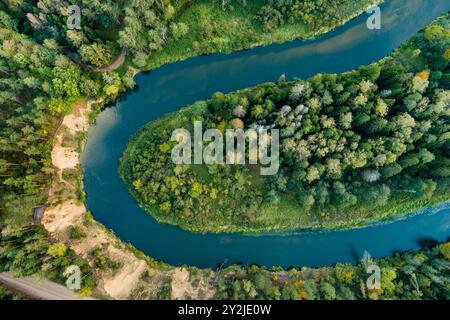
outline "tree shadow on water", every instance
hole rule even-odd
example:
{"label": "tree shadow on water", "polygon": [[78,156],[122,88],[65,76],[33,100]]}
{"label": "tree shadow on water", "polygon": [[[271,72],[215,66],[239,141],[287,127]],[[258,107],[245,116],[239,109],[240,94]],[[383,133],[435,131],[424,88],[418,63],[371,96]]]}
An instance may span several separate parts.
{"label": "tree shadow on water", "polygon": [[435,247],[440,244],[439,243],[438,241],[432,238],[426,237],[422,238],[420,238],[417,242],[421,250],[425,250],[430,249]]}
{"label": "tree shadow on water", "polygon": [[363,253],[364,252],[358,253],[358,251],[354,246],[350,246],[349,251],[353,261],[356,264],[361,261]]}

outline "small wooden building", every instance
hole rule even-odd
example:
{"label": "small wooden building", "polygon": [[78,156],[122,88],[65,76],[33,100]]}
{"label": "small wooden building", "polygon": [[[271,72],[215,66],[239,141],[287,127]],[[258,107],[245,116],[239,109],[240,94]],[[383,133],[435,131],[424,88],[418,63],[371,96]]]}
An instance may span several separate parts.
{"label": "small wooden building", "polygon": [[40,224],[41,221],[45,211],[46,207],[45,205],[40,205],[34,208],[33,209],[33,220],[35,224]]}

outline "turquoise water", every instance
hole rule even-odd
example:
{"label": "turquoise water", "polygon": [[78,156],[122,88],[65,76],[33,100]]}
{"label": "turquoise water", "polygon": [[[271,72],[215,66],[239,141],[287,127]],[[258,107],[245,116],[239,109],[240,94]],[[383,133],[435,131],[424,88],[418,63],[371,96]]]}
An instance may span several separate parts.
{"label": "turquoise water", "polygon": [[450,235],[450,204],[446,204],[426,209],[407,219],[360,229],[287,235],[272,235],[250,236],[235,234],[192,234],[175,227],[160,224],[138,207],[120,179],[118,173],[119,160],[131,135],[148,122],[197,100],[208,98],[216,91],[228,92],[269,81],[275,81],[284,72],[288,78],[305,78],[320,72],[336,73],[350,70],[382,58],[441,14],[450,10],[450,2],[434,0],[388,0],[382,7],[382,29],[373,31],[366,29],[367,14],[363,15],[331,33],[311,41],[297,41],[281,45],[274,45],[228,55],[219,54],[191,59],[162,67],[148,74],[139,74],[136,78],[139,90],[100,114],[95,125],[89,131],[88,143],[81,159],[85,170],[85,188],[88,195],[87,206],[96,219],[115,232],[121,239],[153,257],[175,265],[190,265],[202,267],[214,267],[219,263],[255,263],[267,266],[316,266],[344,262],[355,262],[366,249],[375,257],[390,255],[394,252],[423,247],[431,243],[431,239],[444,242]]}

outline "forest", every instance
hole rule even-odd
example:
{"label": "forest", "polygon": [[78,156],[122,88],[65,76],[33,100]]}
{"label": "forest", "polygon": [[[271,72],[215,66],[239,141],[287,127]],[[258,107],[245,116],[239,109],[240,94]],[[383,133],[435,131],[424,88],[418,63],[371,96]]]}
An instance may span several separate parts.
{"label": "forest", "polygon": [[[436,247],[418,252],[412,251],[396,255],[383,259],[374,259],[366,252],[359,264],[338,264],[332,267],[328,267],[312,269],[306,268],[283,271],[276,268],[270,270],[255,265],[251,266],[234,266],[224,269],[218,279],[218,294],[217,298],[237,300],[241,299],[304,300],[431,300],[439,299],[448,300],[450,292],[450,250],[450,242]],[[366,269],[371,265],[378,265],[381,270],[381,289],[368,289],[366,281],[369,275]]]}
{"label": "forest", "polygon": [[[179,112],[150,124],[135,135],[122,159],[121,175],[141,205],[161,222],[173,224],[194,232],[248,231],[253,232],[282,229],[301,229],[359,225],[363,222],[382,219],[409,212],[424,205],[448,200],[449,192],[449,95],[449,18],[444,16],[382,61],[344,74],[319,74],[307,80],[287,82],[282,75],[277,83],[268,83],[245,90],[228,94],[217,92],[209,101],[200,101]],[[257,166],[203,165],[174,165],[170,150],[175,146],[170,136],[175,128],[191,129],[195,120],[203,122],[203,126],[223,131],[229,128],[280,129],[280,171],[276,176],[260,177]]]}

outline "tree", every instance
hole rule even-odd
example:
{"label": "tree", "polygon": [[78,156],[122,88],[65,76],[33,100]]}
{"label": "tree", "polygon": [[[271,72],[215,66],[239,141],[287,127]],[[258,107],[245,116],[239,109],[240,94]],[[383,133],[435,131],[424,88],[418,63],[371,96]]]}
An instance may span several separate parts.
{"label": "tree", "polygon": [[313,300],[320,299],[319,289],[317,284],[313,279],[309,279],[304,282],[302,287],[306,294],[306,298],[309,300]]}
{"label": "tree", "polygon": [[180,23],[171,23],[170,26],[171,31],[172,35],[175,39],[179,39],[181,38],[187,34],[189,30],[188,26],[184,23],[182,22],[178,22]]}
{"label": "tree", "polygon": [[107,65],[111,62],[111,54],[106,47],[98,43],[94,43],[90,45],[82,45],[80,49],[80,54],[84,62],[92,64],[99,67],[103,67]]}
{"label": "tree", "polygon": [[61,98],[51,98],[49,102],[48,107],[51,113],[55,114],[65,114],[69,113],[72,107],[71,103],[70,103],[66,101]]}
{"label": "tree", "polygon": [[253,282],[257,291],[261,294],[263,298],[266,298],[271,297],[272,289],[272,283],[271,278],[266,275],[262,273],[257,273],[253,278]]}
{"label": "tree", "polygon": [[431,197],[436,189],[437,188],[437,184],[433,180],[429,179],[411,178],[408,185],[413,191],[412,194],[413,197],[418,198],[431,198]]}
{"label": "tree", "polygon": [[450,260],[450,242],[449,242],[447,243],[446,243],[440,246],[440,253],[448,260]]}
{"label": "tree", "polygon": [[328,300],[335,300],[336,298],[336,291],[335,289],[330,283],[326,282],[322,282],[320,285],[320,289],[323,299]]}
{"label": "tree", "polygon": [[351,112],[349,112],[341,114],[339,123],[343,129],[349,129],[351,128],[352,120],[353,122],[353,117]]}
{"label": "tree", "polygon": [[60,257],[64,257],[67,251],[67,248],[64,243],[57,243],[50,245],[48,249],[48,254],[56,258]]}
{"label": "tree", "polygon": [[393,164],[386,166],[382,168],[381,173],[384,179],[387,179],[397,175],[402,171],[402,167],[398,164],[397,163],[393,163]]}
{"label": "tree", "polygon": [[362,176],[363,180],[369,183],[371,183],[375,182],[379,180],[381,175],[380,174],[378,170],[368,169],[367,169],[362,172]]}
{"label": "tree", "polygon": [[66,32],[68,40],[71,42],[74,47],[78,48],[85,43],[87,39],[83,33],[84,32],[72,30],[67,30],[67,32]]}
{"label": "tree", "polygon": [[394,281],[397,277],[397,273],[395,269],[393,268],[382,268],[381,271],[381,287],[385,295],[392,295],[394,292],[396,288],[396,283],[395,285]]}
{"label": "tree", "polygon": [[137,66],[141,68],[146,66],[148,57],[148,55],[143,52],[138,52],[134,55],[133,62],[136,66]]}
{"label": "tree", "polygon": [[280,199],[278,195],[275,190],[270,190],[266,195],[266,197],[265,198],[268,203],[274,204],[278,204],[280,201]]}
{"label": "tree", "polygon": [[305,211],[310,211],[313,206],[315,202],[314,196],[312,194],[308,194],[303,192],[304,193],[300,193],[298,201]]}
{"label": "tree", "polygon": [[348,264],[337,264],[335,267],[335,272],[337,280],[342,284],[351,285],[354,283],[356,277],[356,273],[355,269],[352,265]]}
{"label": "tree", "polygon": [[338,297],[343,300],[356,300],[356,296],[354,292],[349,288],[345,286],[340,286],[339,289]]}
{"label": "tree", "polygon": [[370,203],[374,206],[376,207],[385,205],[388,201],[390,194],[390,189],[387,185],[381,184],[382,185],[378,185],[367,187],[369,188],[364,188],[362,196],[362,198],[365,202]]}
{"label": "tree", "polygon": [[93,80],[89,79],[83,79],[80,84],[80,89],[82,94],[87,97],[92,98],[98,97],[100,93],[100,84],[97,82]]}

